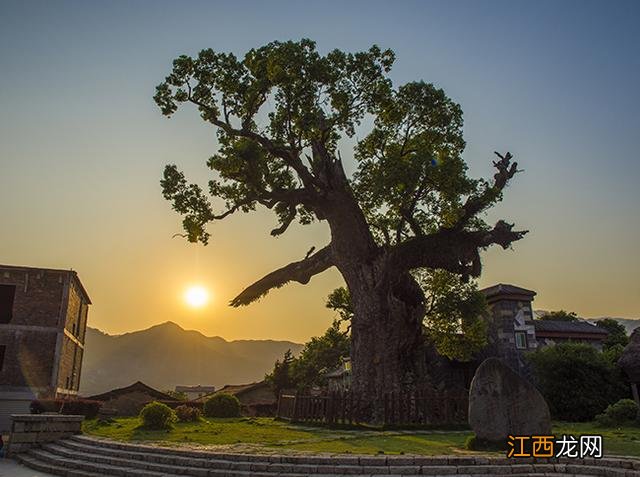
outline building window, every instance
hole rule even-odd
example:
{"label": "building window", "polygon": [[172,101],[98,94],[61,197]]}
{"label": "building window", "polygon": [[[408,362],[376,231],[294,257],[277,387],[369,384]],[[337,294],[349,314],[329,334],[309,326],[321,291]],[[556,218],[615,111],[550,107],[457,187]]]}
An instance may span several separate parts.
{"label": "building window", "polygon": [[527,342],[526,333],[524,332],[516,332],[515,335],[516,348],[519,349],[526,349],[527,347]]}
{"label": "building window", "polygon": [[15,293],[16,289],[16,285],[0,285],[0,322],[5,324],[10,322],[12,318]]}
{"label": "building window", "polygon": [[2,371],[3,367],[4,360],[6,348],[6,345],[0,345],[0,371]]}

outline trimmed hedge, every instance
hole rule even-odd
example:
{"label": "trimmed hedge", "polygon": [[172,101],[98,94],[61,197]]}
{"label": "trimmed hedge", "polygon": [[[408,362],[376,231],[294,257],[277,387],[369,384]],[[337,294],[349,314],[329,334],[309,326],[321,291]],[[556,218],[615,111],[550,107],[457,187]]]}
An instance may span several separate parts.
{"label": "trimmed hedge", "polygon": [[39,399],[31,402],[29,411],[33,414],[38,414],[46,412],[53,412],[68,415],[84,415],[88,420],[96,417],[103,403],[99,401],[83,399],[66,400],[60,399]]}
{"label": "trimmed hedge", "polygon": [[177,418],[175,412],[168,406],[159,402],[154,401],[144,406],[139,415],[143,423],[143,426],[149,429],[170,429]]}
{"label": "trimmed hedge", "polygon": [[235,417],[240,417],[240,403],[237,397],[229,394],[221,393],[213,396],[206,401],[204,405],[204,414],[208,417],[218,417],[222,418]]}

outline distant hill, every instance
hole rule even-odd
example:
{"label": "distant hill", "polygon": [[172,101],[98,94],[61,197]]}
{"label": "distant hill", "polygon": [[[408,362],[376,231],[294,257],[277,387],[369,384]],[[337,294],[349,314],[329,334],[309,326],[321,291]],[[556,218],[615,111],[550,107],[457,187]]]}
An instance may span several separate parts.
{"label": "distant hill", "polygon": [[[621,318],[611,317],[599,317],[597,318],[588,318],[584,320],[595,324],[598,321],[607,318],[611,318],[622,324],[626,329],[629,335],[635,328],[640,327],[640,319]],[[549,312],[545,310],[534,310],[535,319]]]}
{"label": "distant hill", "polygon": [[287,341],[257,340],[227,341],[220,337],[207,337],[199,332],[185,330],[173,322],[167,322],[147,329],[120,335],[109,335],[97,329],[87,328],[80,391],[81,395],[88,396],[131,384],[139,380],[159,390],[173,389],[177,385],[189,385],[200,384],[221,387],[227,384],[240,384],[262,380],[267,372],[271,371],[274,362],[290,348],[295,355],[303,345]]}

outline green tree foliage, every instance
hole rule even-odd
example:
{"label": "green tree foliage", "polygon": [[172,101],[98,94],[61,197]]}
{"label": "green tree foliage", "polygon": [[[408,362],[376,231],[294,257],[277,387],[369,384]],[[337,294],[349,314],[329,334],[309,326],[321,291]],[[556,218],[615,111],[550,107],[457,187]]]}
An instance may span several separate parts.
{"label": "green tree foliage", "polygon": [[575,312],[568,312],[564,310],[555,311],[547,312],[542,316],[537,319],[543,320],[562,321],[569,321],[571,322],[580,320]]}
{"label": "green tree foliage", "polygon": [[335,368],[340,364],[343,357],[349,356],[350,346],[350,342],[348,334],[340,329],[340,321],[334,321],[331,327],[320,337],[313,337],[310,341],[305,344],[298,357],[291,365],[292,378],[298,388],[303,389],[316,385],[320,386],[326,384],[323,374]]}
{"label": "green tree foliage", "polygon": [[184,392],[172,390],[163,391],[165,395],[166,394],[176,400],[183,401],[187,401],[188,397],[186,393]]}
{"label": "green tree foliage", "polygon": [[337,312],[340,318],[340,321],[350,322],[353,316],[353,309],[350,298],[349,291],[344,287],[339,287],[332,291],[329,295],[325,306]]}
{"label": "green tree foliage", "polygon": [[477,285],[474,281],[464,282],[459,276],[443,270],[420,271],[418,282],[423,286],[427,300],[427,310],[424,321],[426,334],[434,344],[438,353],[451,359],[467,361],[487,344],[487,326],[488,308],[484,295],[478,290]]}
{"label": "green tree foliage", "polygon": [[[210,236],[205,225],[240,211],[249,212],[261,204],[275,212],[280,224],[271,233],[281,235],[296,218],[305,225],[315,219],[327,220],[334,228],[331,195],[339,192],[342,198],[353,202],[338,205],[344,210],[361,210],[367,221],[366,237],[352,243],[353,253],[350,257],[333,257],[330,264],[340,268],[344,259],[356,260],[356,248],[367,245],[371,233],[381,246],[388,247],[415,238],[415,243],[399,251],[398,260],[387,265],[404,270],[423,267],[442,268],[459,274],[478,276],[480,269],[478,250],[496,243],[506,248],[526,232],[512,232],[512,226],[500,220],[492,229],[478,215],[501,199],[504,188],[518,170],[509,153],[493,163],[497,170],[492,182],[470,179],[461,155],[464,148],[461,108],[434,85],[417,80],[395,88],[388,76],[396,57],[392,51],[373,46],[364,52],[346,53],[336,49],[322,57],[313,41],[306,39],[296,42],[274,42],[251,50],[242,58],[205,48],[194,58],[184,55],[174,60],[172,71],[157,88],[154,99],[164,115],[172,116],[184,102],[196,106],[203,120],[217,128],[220,149],[206,164],[217,174],[208,184],[209,194],[225,203],[227,209],[218,215],[201,187],[188,181],[175,165],[167,165],[162,182],[163,194],[183,217],[187,240],[207,243]],[[358,168],[352,178],[346,178],[338,148],[340,139],[354,136],[366,117],[373,126],[354,147]],[[272,276],[232,301],[235,306],[249,303],[284,283]],[[305,266],[288,268],[290,277]],[[313,269],[311,276],[327,268]],[[446,246],[446,253],[435,246]]]}
{"label": "green tree foliage", "polygon": [[[324,374],[340,365],[343,358],[348,357],[350,349],[350,342],[348,333],[340,329],[341,320],[335,320],[322,336],[314,337],[305,344],[298,357],[294,358],[288,350],[282,361],[277,360],[271,373],[266,376],[266,380],[270,383],[276,392],[286,388],[307,389],[313,386],[321,386],[326,384]],[[330,299],[327,305],[329,307]]]}
{"label": "green tree foliage", "polygon": [[284,355],[282,361],[276,360],[273,371],[265,376],[265,379],[271,386],[279,397],[281,390],[290,389],[296,387],[292,377],[291,369],[294,358],[289,348]]}
{"label": "green tree foliage", "polygon": [[616,402],[620,399],[629,397],[629,387],[621,378],[620,370],[603,354],[588,344],[567,343],[546,347],[527,355],[533,364],[537,383],[548,404],[553,418],[568,421],[588,421],[606,409],[609,404]]}
{"label": "green tree foliage", "polygon": [[165,404],[154,401],[144,406],[140,412],[140,416],[144,427],[151,429],[170,429],[177,418],[175,412]]}
{"label": "green tree foliage", "polygon": [[596,416],[597,423],[603,426],[617,426],[627,424],[640,424],[640,413],[637,403],[632,399],[622,399],[610,405],[606,408],[605,412]]}
{"label": "green tree foliage", "polygon": [[205,401],[203,408],[205,416],[209,417],[222,418],[239,417],[240,413],[241,405],[237,397],[229,394],[221,393],[214,395]]}
{"label": "green tree foliage", "polygon": [[625,327],[614,319],[610,318],[605,318],[597,321],[595,324],[599,327],[608,331],[609,334],[604,344],[604,348],[607,349],[618,345],[625,347],[629,341]]}

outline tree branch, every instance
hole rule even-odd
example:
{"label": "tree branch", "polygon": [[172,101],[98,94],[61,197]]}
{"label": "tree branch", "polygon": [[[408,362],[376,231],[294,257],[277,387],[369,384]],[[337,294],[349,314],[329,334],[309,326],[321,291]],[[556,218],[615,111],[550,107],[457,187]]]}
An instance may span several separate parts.
{"label": "tree branch", "polygon": [[449,228],[421,237],[415,237],[393,247],[389,252],[388,259],[392,266],[398,270],[409,270],[420,268],[442,269],[459,274],[464,278],[480,276],[481,266],[479,252],[494,244],[501,245],[505,250],[514,242],[521,239],[529,231],[512,231],[513,224],[509,224],[501,220],[490,230],[467,231]]}
{"label": "tree branch", "polygon": [[316,179],[305,166],[296,151],[274,144],[270,139],[255,132],[245,127],[248,122],[246,118],[241,129],[234,128],[228,121],[222,121],[215,115],[215,111],[210,107],[200,101],[193,98],[189,88],[188,99],[189,101],[203,110],[207,111],[210,122],[232,136],[248,138],[258,143],[271,154],[284,160],[288,165],[294,169],[306,187],[311,189],[315,186],[319,185]]}
{"label": "tree branch", "polygon": [[273,288],[279,288],[291,281],[295,281],[302,284],[308,283],[311,277],[324,271],[333,266],[334,262],[330,244],[320,250],[316,253],[300,261],[292,263],[272,272],[248,287],[244,290],[230,302],[231,306],[236,307],[250,304],[265,295]]}
{"label": "tree branch", "polygon": [[496,201],[511,178],[518,172],[517,167],[517,162],[510,163],[513,157],[511,153],[507,152],[504,156],[497,152],[493,152],[500,160],[492,162],[497,171],[494,175],[494,181],[493,185],[488,187],[480,194],[469,197],[463,206],[462,213],[454,228],[463,228],[469,221],[473,217]]}

